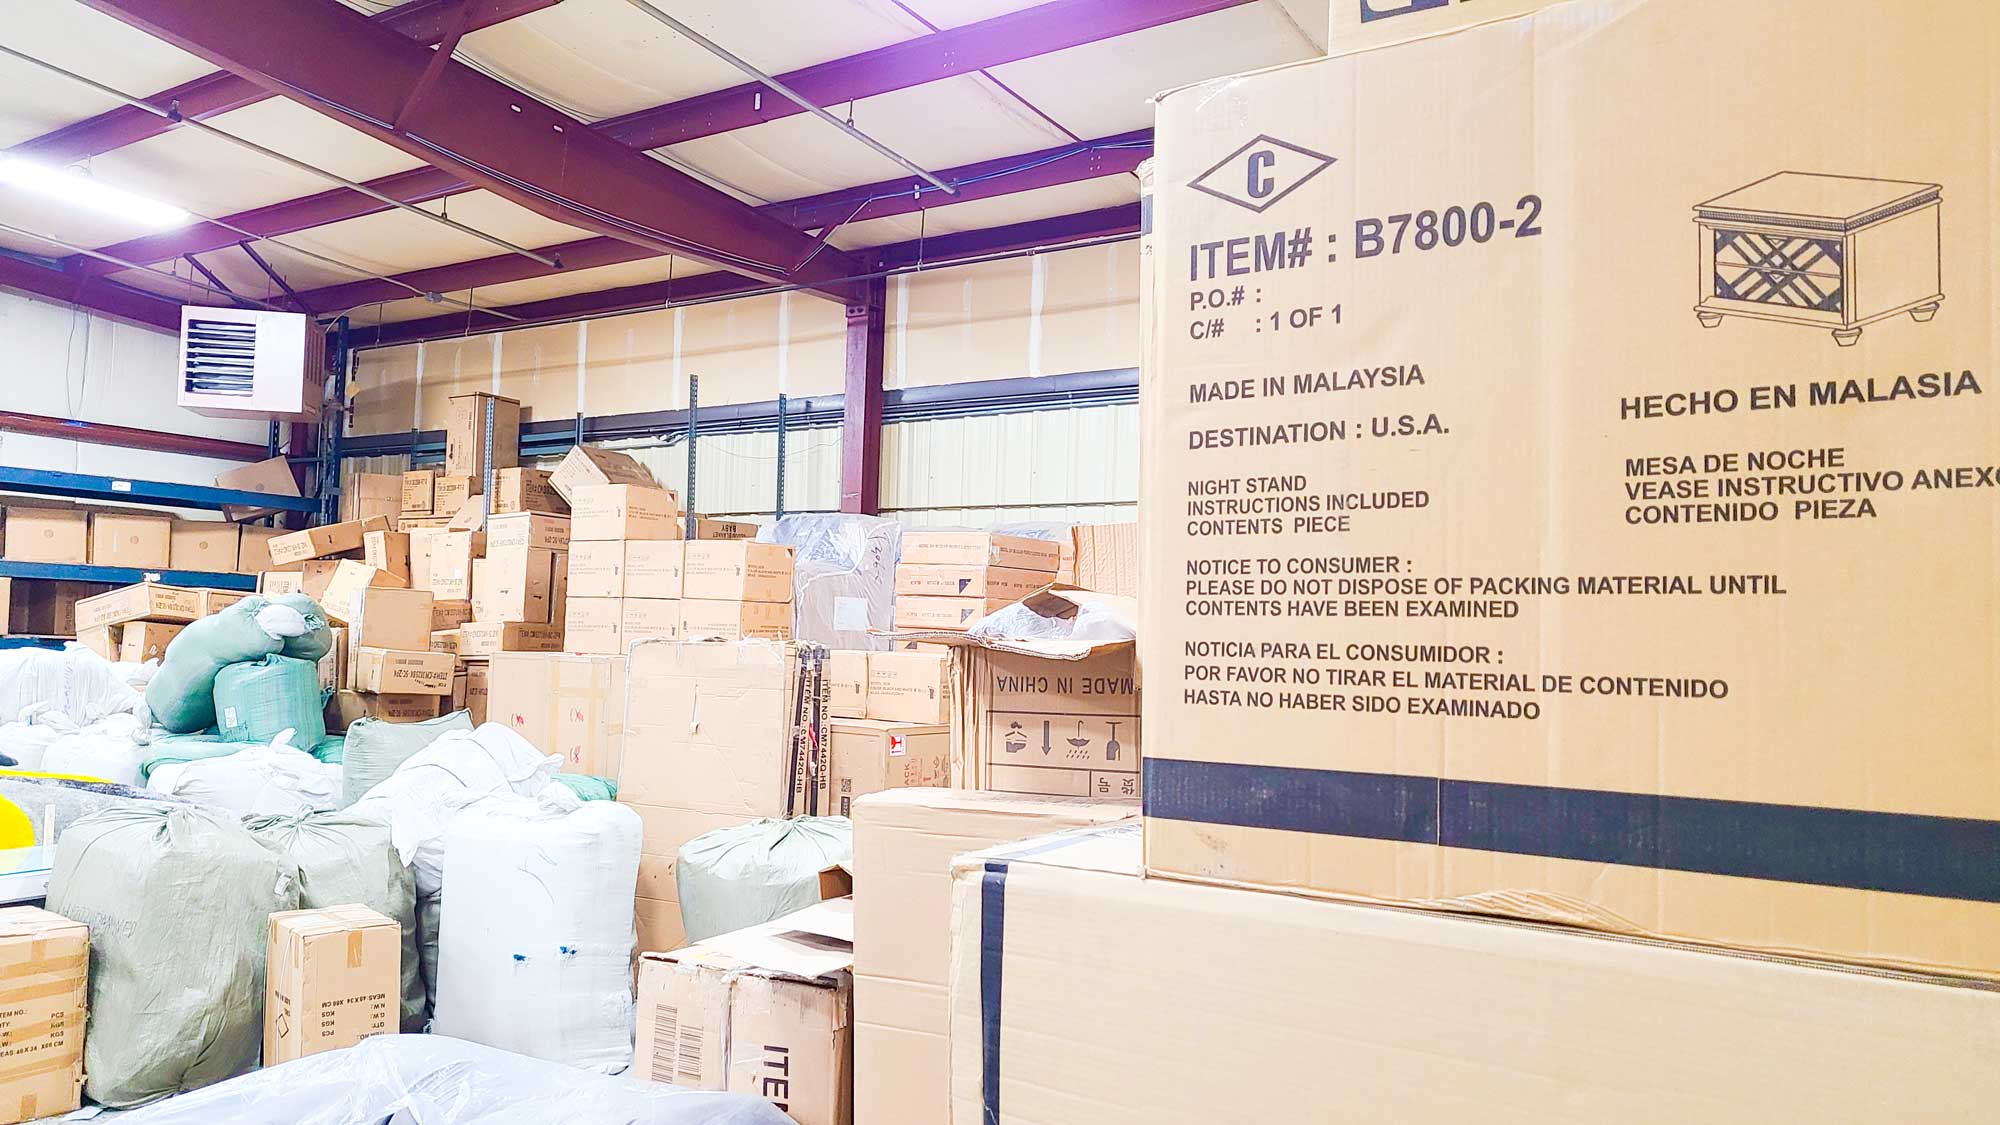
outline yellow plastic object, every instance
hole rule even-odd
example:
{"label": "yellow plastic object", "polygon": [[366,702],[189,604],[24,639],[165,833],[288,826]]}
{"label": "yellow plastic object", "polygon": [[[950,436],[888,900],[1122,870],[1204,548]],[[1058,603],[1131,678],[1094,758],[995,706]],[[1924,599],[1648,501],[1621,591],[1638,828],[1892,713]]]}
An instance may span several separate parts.
{"label": "yellow plastic object", "polygon": [[33,822],[27,813],[11,800],[0,798],[0,850],[33,847],[36,843]]}

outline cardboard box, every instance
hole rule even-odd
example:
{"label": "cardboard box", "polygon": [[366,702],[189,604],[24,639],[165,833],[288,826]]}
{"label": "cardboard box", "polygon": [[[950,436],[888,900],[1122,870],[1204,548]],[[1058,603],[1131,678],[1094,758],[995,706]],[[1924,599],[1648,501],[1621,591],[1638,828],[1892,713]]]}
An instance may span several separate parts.
{"label": "cardboard box", "polygon": [[962,632],[969,629],[986,616],[1013,603],[1016,599],[993,599],[900,595],[896,598],[894,624],[898,630],[937,630]]}
{"label": "cardboard box", "polygon": [[[300,591],[317,603],[324,603],[329,588],[340,571],[341,562],[352,562],[359,566],[366,566],[353,559],[314,559],[296,565],[300,576]],[[360,585],[361,581],[350,567],[349,585]],[[371,569],[366,581],[374,583],[375,577]]]}
{"label": "cardboard box", "polygon": [[625,647],[623,643],[623,609],[622,598],[573,597],[568,600],[564,621],[566,649],[571,652],[622,656]]}
{"label": "cardboard box", "polygon": [[472,563],[484,555],[486,545],[485,532],[449,530],[436,534],[430,541],[429,566],[429,587],[439,600],[471,600],[473,594]]}
{"label": "cardboard box", "polygon": [[168,644],[186,625],[148,621],[135,621],[112,627],[119,639],[118,660],[130,663],[139,663],[163,658]]}
{"label": "cardboard box", "polygon": [[471,621],[466,623],[458,630],[461,640],[458,656],[488,656],[503,652],[558,652],[563,649],[563,626],[540,623]]}
{"label": "cardboard box", "polygon": [[549,472],[529,468],[515,467],[496,471],[492,509],[493,514],[532,512],[561,516],[569,514],[569,505],[566,499],[551,486]]}
{"label": "cardboard box", "polygon": [[824,902],[770,922],[667,953],[646,953],[639,963],[634,1077],[701,1090],[728,1091],[762,1097],[801,1125],[851,1125],[853,1118],[852,959],[851,901]]}
{"label": "cardboard box", "polygon": [[999,567],[1053,574],[1057,569],[1060,551],[1056,541],[989,532],[963,531],[928,531],[908,530],[902,536],[900,562],[907,565],[933,565]]}
{"label": "cardboard box", "polygon": [[401,513],[402,487],[401,474],[364,473],[355,474],[349,487],[341,495],[340,509],[343,520],[356,521],[379,516],[393,524]]}
{"label": "cardboard box", "polygon": [[258,592],[267,597],[274,597],[294,593],[303,593],[305,574],[301,571],[266,571],[259,576]]}
{"label": "cardboard box", "polygon": [[318,909],[275,912],[270,915],[265,999],[264,1066],[352,1046],[370,1036],[398,1031],[402,933],[398,922],[366,906],[355,904]]}
{"label": "cardboard box", "polygon": [[792,547],[738,539],[734,541],[690,542],[684,545],[683,597],[703,600],[790,603],[793,597],[794,567]]}
{"label": "cardboard box", "polygon": [[624,597],[655,599],[678,599],[684,595],[684,566],[686,544],[677,540],[631,540],[624,544]]}
{"label": "cardboard box", "polygon": [[923,724],[949,724],[952,720],[951,665],[949,653],[889,652],[868,653],[868,681],[865,718]]}
{"label": "cardboard box", "polygon": [[474,477],[457,474],[440,474],[433,483],[433,518],[443,517],[449,520],[456,518],[479,492]]}
{"label": "cardboard box", "polygon": [[172,569],[232,574],[237,569],[241,548],[240,525],[218,521],[196,521],[176,519],[170,523],[168,564]]}
{"label": "cardboard box", "polygon": [[200,597],[200,616],[206,617],[220,612],[249,596],[244,592],[204,588],[197,591]]}
{"label": "cardboard box", "polygon": [[432,605],[431,626],[433,632],[448,629],[455,629],[472,620],[470,600],[452,600],[438,599],[434,598]]}
{"label": "cardboard box", "polygon": [[[1163,1125],[1296,1119],[1310,1105],[1312,1120],[1446,1125],[1476,1118],[1496,1125],[1796,1121],[1862,1125],[1882,1119],[1878,1099],[1892,1089],[1912,1121],[1982,1120],[2000,1092],[2000,1077],[1979,1064],[2000,1026],[2000,994],[1930,978],[1866,973],[1439,913],[1324,901],[1139,877],[1140,843],[1128,825],[1018,843],[960,857],[953,866],[950,1056],[952,1122],[999,1118],[1031,1125]],[[1161,1027],[1189,1028],[1190,987],[1198,981],[1199,1017],[1187,1035],[1161,1035]],[[1242,1082],[1249,1073],[1285,1075],[1284,1082]],[[1107,1074],[1119,1075],[1116,1097],[1104,1096]]]}
{"label": "cardboard box", "polygon": [[681,613],[681,637],[689,639],[739,640],[753,637],[779,641],[790,640],[792,633],[792,607],[786,603],[723,601],[683,599],[679,602]]}
{"label": "cardboard box", "polygon": [[170,565],[172,520],[168,516],[134,512],[98,511],[90,516],[90,559],[93,565],[126,567],[151,570],[164,569]]}
{"label": "cardboard box", "polygon": [[639,540],[664,540],[680,538],[682,529],[678,517],[677,497],[668,490],[641,484],[582,485],[574,489],[571,502],[572,538],[586,541]]}
{"label": "cardboard box", "polygon": [[1075,548],[1074,576],[1069,582],[1081,588],[1136,598],[1139,591],[1139,563],[1140,553],[1138,525],[1130,522],[1098,525],[1079,525],[1073,529]]}
{"label": "cardboard box", "polygon": [[284,533],[281,529],[256,525],[246,524],[240,526],[238,555],[234,570],[243,574],[259,574],[274,569],[275,565],[270,556],[269,544],[271,540]]}
{"label": "cardboard box", "polygon": [[430,634],[429,647],[431,651],[448,653],[458,656],[463,656],[463,634],[459,627],[447,630],[434,631]]}
{"label": "cardboard box", "polygon": [[1000,567],[905,564],[897,567],[895,577],[895,591],[898,596],[945,597],[980,599],[988,601],[1010,602],[1032,594],[1050,584],[1050,577],[1047,573]]}
{"label": "cardboard box", "polygon": [[489,556],[495,551],[512,548],[536,548],[558,551],[567,551],[570,540],[570,520],[565,517],[529,512],[520,512],[506,515],[495,515],[489,518],[487,531]]}
{"label": "cardboard box", "polygon": [[426,515],[434,512],[434,491],[437,474],[433,468],[407,471],[401,475],[400,512],[406,515]]}
{"label": "cardboard box", "polygon": [[487,666],[493,702],[489,707],[491,720],[509,726],[537,748],[564,758],[563,771],[618,778],[625,742],[625,713],[626,663],[623,657],[568,654],[499,653],[492,656]]}
{"label": "cardboard box", "polygon": [[865,718],[869,679],[869,662],[871,654],[867,651],[849,650],[829,650],[826,666],[826,676],[828,684],[828,712],[830,716],[840,718]]}
{"label": "cardboard box", "polygon": [[696,517],[693,538],[697,540],[750,540],[757,538],[762,526],[756,522],[704,517]]}
{"label": "cardboard box", "polygon": [[412,586],[411,538],[410,533],[378,530],[367,532],[363,538],[363,561],[369,566],[400,581],[403,586]]}
{"label": "cardboard box", "polygon": [[860,893],[855,897],[856,1115],[858,1121],[948,1121],[948,1003],[953,857],[985,847],[1071,828],[1137,818],[1138,802],[1028,796],[935,788],[886,790],[855,802],[853,868]]}
{"label": "cardboard box", "polygon": [[463,699],[459,699],[455,681],[453,701],[467,711],[469,719],[476,726],[488,722],[490,693],[490,661],[473,661],[465,664],[461,675],[454,677],[464,681]]}
{"label": "cardboard box", "polygon": [[89,927],[35,906],[0,907],[0,970],[6,985],[0,992],[0,1037],[13,1064],[0,1073],[0,1122],[15,1123],[64,1114],[80,1106],[88,987]]}
{"label": "cardboard box", "polygon": [[405,513],[399,516],[396,522],[396,530],[407,532],[446,529],[451,528],[452,516],[436,515],[414,515]]}
{"label": "cardboard box", "polygon": [[682,637],[682,618],[679,600],[626,598],[622,600],[622,611],[619,644],[627,648],[640,641],[654,639],[677,640]]}
{"label": "cardboard box", "polygon": [[485,393],[455,395],[449,398],[446,432],[445,474],[483,479],[488,470],[515,467],[519,462],[520,403],[513,399]]}
{"label": "cardboard box", "polygon": [[201,617],[202,600],[199,590],[148,582],[124,587],[105,593],[82,599],[75,603],[75,623],[81,629],[132,621],[149,620],[186,624]]}
{"label": "cardboard box", "polygon": [[402,532],[409,538],[409,584],[414,588],[431,589],[434,553],[439,540],[448,531],[436,528],[412,528]]}
{"label": "cardboard box", "polygon": [[351,646],[358,656],[354,685],[358,691],[382,694],[401,694],[449,696],[456,659],[450,654],[420,650],[392,650],[355,645]]}
{"label": "cardboard box", "polygon": [[361,551],[367,531],[389,529],[388,520],[379,518],[336,523],[278,535],[269,541],[268,549],[273,562],[279,564],[299,562]]}
{"label": "cardboard box", "polygon": [[570,545],[568,567],[569,594],[579,597],[614,598],[624,597],[626,542],[614,541],[575,541]]}
{"label": "cardboard box", "polygon": [[477,568],[484,582],[475,582],[473,594],[474,620],[494,622],[512,621],[547,624],[550,620],[556,570],[566,562],[562,552],[530,547],[491,548],[482,568]]}
{"label": "cardboard box", "polygon": [[549,477],[549,486],[573,508],[578,499],[576,489],[583,486],[627,484],[657,488],[657,483],[649,472],[635,459],[627,455],[589,446],[578,445],[572,448]]}
{"label": "cardboard box", "polygon": [[[342,624],[352,624],[355,599],[362,591],[372,589],[403,589],[395,576],[356,560],[342,560],[335,564],[324,588],[316,598],[330,620]],[[428,626],[428,608],[426,604],[425,616],[419,624]],[[313,573],[308,572],[307,590],[311,590]],[[403,590],[404,592],[423,594],[428,592]]]}
{"label": "cardboard box", "polygon": [[90,557],[89,512],[79,509],[33,507],[10,504],[6,509],[4,556],[8,561],[86,564]]}
{"label": "cardboard box", "polygon": [[949,786],[951,774],[950,730],[948,726],[855,719],[839,719],[828,722],[829,768],[834,805],[823,813],[850,817],[854,800],[886,789]]}
{"label": "cardboard box", "polygon": [[325,712],[325,722],[330,733],[344,732],[352,722],[361,718],[376,718],[391,722],[414,722],[437,717],[441,712],[441,705],[447,697],[434,694],[370,693],[344,689],[337,691],[329,698]]}
{"label": "cardboard box", "polygon": [[352,688],[349,639],[349,629],[342,627],[330,627],[330,648],[317,662],[318,682],[322,693],[331,693]]}
{"label": "cardboard box", "polygon": [[[2000,897],[1989,865],[1933,833],[2000,834],[2000,682],[1990,674],[2000,596],[1983,562],[1940,572],[1937,559],[1993,557],[1992,514],[1949,467],[1991,461],[2000,403],[1970,388],[1996,366],[1995,257],[1957,252],[2000,227],[1992,135],[1948,138],[1930,122],[1985,119],[1991,99],[1949,76],[1995,71],[2000,7],[1953,1],[1891,24],[1858,0],[1772,0],[1752,5],[1574,0],[1514,20],[1166,94],[1160,101],[1153,235],[1163,268],[1141,424],[1154,455],[1141,483],[1150,617],[1143,635],[1148,731],[1172,732],[1148,785],[1147,868],[1158,875],[1569,919],[1669,938],[1954,973],[2000,976]],[[1805,35],[1813,47],[1732,81],[1714,67],[1732,47]],[[1252,332],[1252,318],[1363,293],[1315,328]],[[1819,104],[1776,97],[1832,74],[1884,95]],[[1189,315],[1194,295],[1240,283],[1258,288],[1255,311]],[[1312,227],[1299,268],[1269,269],[1271,231]],[[1246,168],[1272,191],[1245,209]],[[1191,322],[1224,324],[1221,339],[1191,339]],[[1232,246],[1250,255],[1251,273],[1229,277]],[[1283,593],[1236,592],[1267,576]]]}
{"label": "cardboard box", "polygon": [[[279,456],[239,467],[217,475],[213,481],[214,487],[295,498],[300,496],[298,482],[286,457]],[[278,514],[280,510],[266,507],[232,505],[221,508],[224,518],[231,521],[242,522]]]}
{"label": "cardboard box", "polygon": [[1559,0],[1336,0],[1330,5],[1327,55],[1337,55],[1445,34],[1471,25],[1515,17],[1551,5]]}
{"label": "cardboard box", "polygon": [[403,650],[421,650],[429,648],[434,601],[430,592],[386,587],[364,587],[352,592],[342,612],[351,636],[358,646]]}

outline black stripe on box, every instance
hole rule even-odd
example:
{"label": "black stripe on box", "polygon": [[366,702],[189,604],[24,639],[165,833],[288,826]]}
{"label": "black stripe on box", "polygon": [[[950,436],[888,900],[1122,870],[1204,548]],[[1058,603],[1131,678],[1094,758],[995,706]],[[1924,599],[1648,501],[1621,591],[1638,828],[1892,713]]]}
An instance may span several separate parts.
{"label": "black stripe on box", "polygon": [[1007,863],[988,861],[981,885],[981,932],[980,995],[982,1030],[982,1078],[983,1118],[985,1125],[998,1125],[1000,1118],[1000,1096],[999,1092],[1002,982],[1004,955],[1004,922]]}

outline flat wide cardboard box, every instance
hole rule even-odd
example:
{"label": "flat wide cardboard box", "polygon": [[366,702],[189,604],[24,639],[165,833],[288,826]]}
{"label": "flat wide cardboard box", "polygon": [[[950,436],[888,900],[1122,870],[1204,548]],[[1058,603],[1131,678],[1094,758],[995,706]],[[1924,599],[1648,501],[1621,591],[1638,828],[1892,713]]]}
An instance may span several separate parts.
{"label": "flat wide cardboard box", "polygon": [[197,589],[147,582],[124,587],[75,602],[75,620],[77,627],[84,629],[133,621],[149,620],[187,624],[202,616],[202,595]]}
{"label": "flat wide cardboard box", "polygon": [[852,903],[844,899],[818,904],[759,926],[722,935],[677,951],[644,953],[639,964],[634,1077],[701,1090],[725,1090],[762,1097],[801,1125],[850,1125],[853,1119],[852,958]]}
{"label": "flat wide cardboard box", "polygon": [[549,472],[530,468],[515,467],[496,470],[492,508],[492,514],[531,512],[562,516],[568,515],[569,505],[565,498],[551,486]]}
{"label": "flat wide cardboard box", "polygon": [[628,455],[585,445],[573,446],[549,477],[549,485],[574,508],[577,498],[576,489],[582,486],[624,484],[658,487],[652,475],[635,459]]}
{"label": "flat wide cardboard box", "polygon": [[681,636],[690,639],[707,638],[725,640],[756,638],[778,641],[789,640],[792,634],[793,607],[787,603],[700,600],[683,598],[679,603],[681,611]]}
{"label": "flat wide cardboard box", "polygon": [[401,929],[398,922],[362,904],[279,912],[270,914],[265,999],[264,1066],[352,1046],[369,1036],[396,1033],[400,998]]}
{"label": "flat wide cardboard box", "polygon": [[562,771],[618,778],[624,746],[626,663],[621,656],[503,652],[493,654],[487,664],[488,718],[513,728],[540,751],[563,757]]}
{"label": "flat wide cardboard box", "polygon": [[168,565],[173,569],[217,573],[230,573],[235,571],[240,557],[241,527],[234,523],[210,520],[202,521],[175,519],[170,524]]}
{"label": "flat wide cardboard box", "polygon": [[828,715],[837,718],[865,718],[871,653],[863,650],[830,650],[827,657],[826,676],[828,687]]}
{"label": "flat wide cardboard box", "polygon": [[359,655],[354,684],[359,691],[374,693],[449,696],[456,661],[452,654],[423,651],[390,650],[356,645],[353,650]]}
{"label": "flat wide cardboard box", "polygon": [[518,622],[486,622],[474,621],[465,623],[456,631],[461,639],[457,655],[469,657],[490,656],[505,652],[558,652],[562,650],[564,633],[562,625]]}
{"label": "flat wide cardboard box", "polygon": [[10,1124],[68,1113],[80,1105],[88,989],[89,927],[35,906],[0,907],[0,1035],[10,1064],[0,1074],[0,1123]]}
{"label": "flat wide cardboard box", "polygon": [[90,549],[89,512],[81,509],[51,508],[10,504],[6,509],[4,557],[9,561],[83,564],[88,562]]}
{"label": "flat wide cardboard box", "polygon": [[377,718],[390,722],[415,722],[437,717],[448,696],[434,694],[378,693],[349,690],[339,690],[329,697],[325,711],[325,719],[329,732],[337,733],[345,730],[355,720],[361,718]]}
{"label": "flat wide cardboard box", "polygon": [[941,788],[886,789],[854,804],[856,1116],[858,1122],[944,1122],[948,1119],[948,981],[951,920],[951,867],[954,856],[998,844],[1068,829],[1137,818],[1138,802],[1005,794]]}
{"label": "flat wide cardboard box", "polygon": [[1014,601],[1050,585],[1049,573],[1001,567],[962,565],[905,564],[897,566],[895,588],[897,596],[919,596],[982,599],[992,601]]}
{"label": "flat wide cardboard box", "polygon": [[170,566],[172,521],[168,516],[134,512],[97,511],[90,516],[90,558],[93,565],[125,567],[152,570],[164,569]]}
{"label": "flat wide cardboard box", "polygon": [[572,534],[575,539],[589,541],[679,539],[681,534],[676,495],[670,491],[646,484],[584,484],[572,490]]}
{"label": "flat wide cardboard box", "polygon": [[[2000,977],[2000,677],[1995,676],[2000,511],[1974,483],[2000,452],[1998,257],[1983,250],[2000,224],[1993,130],[1989,79],[2000,65],[2000,6],[1949,0],[1894,14],[1862,0],[1572,0],[1511,21],[1171,92],[1158,102],[1151,362],[1143,377],[1146,730],[1151,874],[1525,915],[1728,946]],[[1748,43],[1787,45],[1728,75],[1717,61]],[[1190,302],[1242,284],[1257,302],[1190,312]]]}
{"label": "flat wide cardboard box", "polygon": [[519,464],[520,403],[515,399],[484,393],[455,395],[449,398],[446,434],[445,473],[483,480],[488,469],[510,468]]}
{"label": "flat wide cardboard box", "polygon": [[1055,541],[990,532],[913,530],[904,532],[901,543],[900,563],[912,565],[941,565],[1010,568],[1052,574],[1057,570],[1061,550]]}
{"label": "flat wide cardboard box", "polygon": [[[1777,1121],[1869,1125],[1887,1119],[1932,1122],[1985,1120],[2000,1094],[2000,1073],[1987,1064],[2000,1044],[2000,993],[1911,975],[1861,972],[1458,915],[1337,902],[1139,877],[1140,845],[1129,825],[1026,841],[964,856],[954,864],[950,1028],[952,1123],[1004,1120],[1029,1125],[1206,1125],[1218,1121],[1309,1121],[1331,1125],[1460,1125],[1470,1119],[1493,1125],[1748,1125]],[[1283,1075],[1282,1082],[1244,1081],[1249,1074]]]}
{"label": "flat wide cardboard box", "polygon": [[868,654],[867,687],[864,716],[870,719],[912,723],[949,725],[952,720],[951,663],[949,653],[877,651]]}
{"label": "flat wide cardboard box", "polygon": [[565,649],[570,652],[620,656],[624,653],[623,632],[624,611],[622,598],[572,597],[567,600],[565,616]]}
{"label": "flat wide cardboard box", "polygon": [[950,784],[951,743],[949,726],[856,719],[835,719],[827,723],[829,751],[828,762],[834,806],[822,812],[849,817],[855,799],[892,788],[942,787]]}
{"label": "flat wide cardboard box", "polygon": [[678,599],[684,596],[684,571],[686,544],[679,540],[629,540],[624,545],[624,597],[655,599]]}
{"label": "flat wide cardboard box", "polygon": [[986,616],[1013,603],[1013,599],[994,599],[933,596],[899,595],[895,603],[894,624],[898,630],[941,630],[962,632],[969,629]]}
{"label": "flat wide cardboard box", "polygon": [[[218,488],[245,491],[295,498],[300,496],[297,480],[287,458],[279,456],[232,469],[217,475],[212,483]],[[242,522],[277,514],[279,510],[265,507],[235,505],[222,507],[222,513],[227,520]]]}
{"label": "flat wide cardboard box", "polygon": [[247,524],[240,527],[238,556],[234,569],[237,573],[258,574],[274,569],[275,565],[270,555],[269,545],[271,540],[284,533],[283,529]]}
{"label": "flat wide cardboard box", "polygon": [[323,525],[273,537],[267,545],[273,562],[279,564],[301,562],[311,559],[329,557],[362,550],[366,531],[390,529],[387,519],[372,519]]}
{"label": "flat wide cardboard box", "polygon": [[537,548],[559,551],[567,551],[570,541],[570,521],[568,517],[531,512],[518,512],[510,514],[495,514],[489,518],[487,530],[489,555],[496,550],[512,548]]}
{"label": "flat wide cardboard box", "polygon": [[472,619],[470,600],[438,599],[433,597],[430,629],[434,632],[458,628]]}

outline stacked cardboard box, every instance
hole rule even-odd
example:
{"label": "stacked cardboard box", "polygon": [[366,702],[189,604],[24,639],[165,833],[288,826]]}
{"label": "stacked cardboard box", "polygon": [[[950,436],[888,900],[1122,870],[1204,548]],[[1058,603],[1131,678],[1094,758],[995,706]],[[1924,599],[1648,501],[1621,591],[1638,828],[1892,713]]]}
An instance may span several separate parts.
{"label": "stacked cardboard box", "polygon": [[434,468],[407,471],[400,477],[400,505],[397,520],[398,530],[409,532],[448,526],[453,519],[477,493],[472,478],[466,475],[441,473]]}
{"label": "stacked cardboard box", "polygon": [[990,613],[1053,583],[1060,559],[1058,542],[989,532],[958,531],[913,531],[904,533],[896,579],[896,628],[963,632]]}
{"label": "stacked cardboard box", "polygon": [[401,474],[355,473],[344,487],[340,499],[339,514],[342,521],[357,521],[379,516],[392,522],[397,520],[402,510],[403,489]]}
{"label": "stacked cardboard box", "polygon": [[175,635],[206,613],[206,591],[151,583],[140,583],[76,601],[76,633],[81,643],[106,659],[134,662],[160,658]]}
{"label": "stacked cardboard box", "polygon": [[215,520],[189,520],[139,508],[95,509],[46,503],[15,501],[6,506],[4,558],[13,561],[114,566],[153,571],[170,569],[229,574],[241,571],[241,534],[237,523]]}
{"label": "stacked cardboard box", "polygon": [[738,539],[687,542],[685,552],[683,595],[680,605],[681,635],[688,638],[740,639],[753,637],[785,641],[793,635],[794,553],[790,546]]}
{"label": "stacked cardboard box", "polygon": [[675,639],[681,636],[680,619],[684,556],[678,498],[672,491],[658,487],[642,465],[624,454],[577,446],[551,476],[551,487],[564,491],[572,511],[571,567],[566,646],[572,652],[622,656],[632,644],[649,639]]}
{"label": "stacked cardboard box", "polygon": [[451,692],[455,658],[432,650],[431,641],[435,599],[432,591],[395,584],[393,569],[407,570],[407,561],[396,558],[395,549],[406,544],[405,535],[379,531],[370,534],[381,568],[352,560],[340,561],[320,603],[330,619],[340,625],[335,650],[321,665],[323,686],[331,691],[326,717],[329,731],[343,730],[357,717],[412,721],[437,716]]}
{"label": "stacked cardboard box", "polygon": [[[625,746],[626,658],[621,656],[556,653],[503,652],[469,665],[483,682],[487,699],[474,720],[486,719],[509,726],[541,751],[563,757],[562,771],[617,779]],[[468,684],[469,692],[480,690],[477,682]]]}

